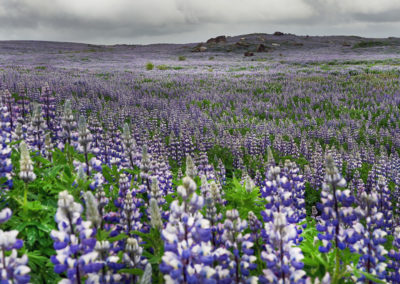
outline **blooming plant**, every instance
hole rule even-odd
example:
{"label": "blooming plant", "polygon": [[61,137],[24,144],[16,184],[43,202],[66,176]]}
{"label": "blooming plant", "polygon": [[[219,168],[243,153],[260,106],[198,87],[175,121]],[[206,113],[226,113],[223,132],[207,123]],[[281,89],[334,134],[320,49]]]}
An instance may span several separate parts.
{"label": "blooming plant", "polygon": [[[210,56],[199,53],[185,53],[186,46],[159,45],[143,46],[91,46],[65,43],[66,49],[53,50],[55,44],[30,42],[33,52],[20,57],[18,42],[0,43],[1,64],[0,74],[0,277],[3,283],[342,283],[400,283],[400,126],[398,80],[398,54],[391,54],[396,46],[384,47],[385,53],[377,54],[356,47],[343,51],[315,49],[312,55],[292,50],[292,35],[282,35],[285,44],[279,60],[274,60],[276,44],[269,54],[258,53],[250,60],[236,54],[235,50],[247,46],[242,42],[208,43]],[[321,39],[307,39],[306,45],[316,45]],[[48,62],[47,66],[36,66],[37,62]],[[230,53],[219,52],[225,48],[232,48]],[[260,39],[251,35],[249,43]]]}

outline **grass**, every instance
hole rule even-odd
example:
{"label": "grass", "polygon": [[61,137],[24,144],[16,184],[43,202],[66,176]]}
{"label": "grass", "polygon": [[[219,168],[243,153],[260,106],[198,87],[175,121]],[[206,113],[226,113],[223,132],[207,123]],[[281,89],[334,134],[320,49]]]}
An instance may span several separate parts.
{"label": "grass", "polygon": [[376,47],[385,46],[389,46],[394,45],[390,42],[386,41],[363,41],[358,43],[357,43],[353,45],[353,48],[365,48]]}

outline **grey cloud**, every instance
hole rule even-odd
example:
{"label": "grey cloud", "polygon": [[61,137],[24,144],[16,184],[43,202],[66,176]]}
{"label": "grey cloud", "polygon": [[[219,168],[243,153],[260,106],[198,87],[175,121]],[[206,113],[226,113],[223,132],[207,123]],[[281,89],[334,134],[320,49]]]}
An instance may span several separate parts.
{"label": "grey cloud", "polygon": [[250,32],[272,32],[276,30],[304,34],[346,34],[350,32],[366,36],[376,36],[378,32],[383,36],[396,35],[383,33],[395,33],[400,26],[400,6],[397,0],[355,0],[351,1],[345,0],[207,0],[116,0],[110,1],[102,0],[0,0],[0,39],[17,39],[62,40],[109,44],[114,43],[186,42],[201,41],[220,33],[231,35]]}

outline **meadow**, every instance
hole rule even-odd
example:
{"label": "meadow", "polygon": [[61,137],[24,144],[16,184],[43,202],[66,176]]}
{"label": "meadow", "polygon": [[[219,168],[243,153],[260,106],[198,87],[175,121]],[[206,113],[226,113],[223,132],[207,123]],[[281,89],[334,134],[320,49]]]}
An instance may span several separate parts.
{"label": "meadow", "polygon": [[400,283],[400,47],[368,41],[358,41],[351,46],[318,38],[313,49],[281,40],[271,50],[244,57],[242,53],[209,48],[207,52],[190,52],[196,45],[107,46],[65,43],[35,42],[0,42],[0,63],[1,152],[0,161],[0,275],[1,283],[319,283]]}

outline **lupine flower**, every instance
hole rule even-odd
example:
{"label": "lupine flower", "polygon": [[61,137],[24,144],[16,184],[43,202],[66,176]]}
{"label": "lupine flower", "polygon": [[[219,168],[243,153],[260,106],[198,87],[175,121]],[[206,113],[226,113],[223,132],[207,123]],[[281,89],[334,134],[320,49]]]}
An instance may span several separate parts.
{"label": "lupine flower", "polygon": [[[379,196],[374,187],[369,193],[365,192],[361,196],[359,212],[361,217],[365,219],[365,226],[359,225],[357,232],[361,237],[359,241],[354,246],[355,251],[362,255],[358,264],[361,269],[376,276],[380,279],[385,279],[386,275],[386,270],[385,255],[388,253],[383,246],[386,241],[387,234],[384,230],[385,226],[384,214],[379,209]],[[365,281],[364,276],[358,281]]]}
{"label": "lupine flower", "polygon": [[306,271],[302,270],[304,265],[302,261],[303,255],[299,247],[294,246],[297,238],[297,229],[295,225],[288,222],[286,217],[288,213],[280,212],[273,212],[273,221],[267,222],[265,224],[264,230],[268,235],[265,247],[261,254],[261,258],[266,262],[267,269],[263,270],[263,274],[260,278],[260,283],[306,283],[305,272]]}
{"label": "lupine flower", "polygon": [[[351,210],[351,205],[355,198],[350,196],[350,190],[342,192],[338,189],[345,186],[346,182],[340,174],[333,161],[332,157],[328,156],[326,160],[326,174],[321,193],[321,202],[317,206],[322,215],[318,218],[317,230],[321,233],[317,236],[322,242],[322,246],[319,247],[319,251],[325,253],[329,252],[333,245],[337,248],[344,249],[346,246],[345,239],[346,241],[346,230],[344,226],[354,220],[351,216],[347,223],[343,215],[346,210]],[[342,196],[344,201],[344,208],[340,208],[339,202]]]}
{"label": "lupine flower", "polygon": [[99,205],[97,200],[90,191],[89,191],[82,193],[85,202],[86,210],[86,220],[91,221],[91,222],[95,228],[100,229],[101,227],[102,221],[102,217],[100,214],[99,209]]}
{"label": "lupine flower", "polygon": [[219,187],[213,180],[207,188],[207,190],[204,195],[205,195],[206,217],[210,222],[210,226],[212,234],[212,243],[214,246],[218,245],[221,241],[221,234],[218,234],[217,227],[218,222],[222,219],[222,214],[218,212],[218,207],[222,206],[223,201],[222,200]]}
{"label": "lupine flower", "polygon": [[191,178],[193,179],[197,174],[197,169],[195,165],[191,156],[189,154],[186,158],[186,175]]}
{"label": "lupine flower", "polygon": [[152,268],[150,264],[151,263],[147,263],[145,267],[144,273],[143,274],[139,282],[139,284],[151,284],[152,282]]}
{"label": "lupine flower", "polygon": [[140,163],[140,167],[141,173],[140,171],[140,176],[145,184],[148,186],[150,185],[150,180],[149,182],[151,166],[149,165],[151,164],[150,157],[147,151],[147,147],[145,145],[142,149],[142,158]]}
{"label": "lupine flower", "polygon": [[90,168],[88,156],[89,153],[91,148],[92,136],[86,125],[86,121],[85,117],[81,115],[79,118],[78,125],[79,136],[78,140],[80,147],[81,153],[82,151],[85,157],[86,169],[86,173],[89,177],[90,171],[89,167]]}
{"label": "lupine flower", "polygon": [[390,282],[393,283],[400,283],[400,227],[396,227],[394,230],[393,235],[393,248],[390,250],[388,255],[390,258],[388,262],[388,268],[390,269],[386,279]]}
{"label": "lupine flower", "polygon": [[55,98],[53,97],[48,83],[46,82],[42,88],[41,91],[41,96],[40,101],[41,101],[44,112],[44,114],[48,129],[53,130],[53,123],[52,121],[55,116],[55,106],[54,101],[55,103]]}
{"label": "lupine flower", "polygon": [[378,211],[384,214],[384,227],[383,229],[388,233],[391,233],[393,226],[393,210],[392,203],[391,198],[392,200],[392,195],[390,190],[387,184],[386,178],[382,175],[378,175],[378,177],[376,189],[379,197],[378,202]]}
{"label": "lupine flower", "polygon": [[134,201],[131,193],[128,191],[123,202],[121,213],[120,221],[120,225],[122,229],[126,234],[131,235],[131,231],[134,230],[141,230],[142,226],[141,218],[142,214],[140,213],[140,209],[135,205],[137,205]]}
{"label": "lupine flower", "polygon": [[[7,231],[0,230],[0,283],[17,283],[19,284],[28,283],[30,279],[29,272],[30,274],[30,269],[27,265],[28,263],[28,259],[27,255],[24,255],[20,258],[18,257],[17,250],[21,248],[23,244],[22,240],[16,239],[19,232],[15,230]],[[0,223],[7,222],[11,218],[12,212],[8,207],[0,211]],[[11,251],[12,254],[6,255],[6,251]]]}
{"label": "lupine flower", "polygon": [[1,138],[0,145],[0,177],[6,177],[6,182],[2,187],[5,185],[6,188],[10,188],[12,185],[12,181],[11,174],[12,170],[11,155],[11,148],[6,144],[10,142],[10,134],[11,130],[9,121],[10,119],[7,107],[0,105],[0,112],[1,110],[0,118],[1,116],[0,123],[0,140]]}
{"label": "lupine flower", "polygon": [[257,277],[250,277],[250,271],[256,268],[254,252],[253,248],[254,244],[250,234],[243,235],[244,230],[247,228],[247,221],[240,218],[237,209],[226,211],[226,219],[224,223],[224,232],[222,238],[227,248],[231,250],[233,254],[228,255],[231,259],[229,264],[231,279],[236,283],[249,282],[256,281]]}
{"label": "lupine flower", "polygon": [[29,136],[32,140],[30,141],[31,146],[38,150],[40,155],[44,147],[44,143],[46,124],[43,118],[42,114],[42,110],[39,104],[35,104],[31,122],[31,127],[30,125],[29,131],[31,135]]}
{"label": "lupine flower", "polygon": [[262,231],[262,235],[265,243],[261,254],[261,258],[266,263],[266,267],[259,279],[261,283],[305,283],[306,279],[302,261],[303,255],[300,248],[295,246],[302,239],[298,236],[302,232],[302,228],[297,228],[297,223],[301,221],[304,217],[304,184],[301,176],[297,175],[298,169],[286,162],[286,166],[283,170],[280,167],[272,166],[267,173],[265,184],[261,189],[262,196],[267,199],[266,210],[261,213],[265,222]]}
{"label": "lupine flower", "polygon": [[54,242],[54,247],[57,254],[51,257],[54,267],[55,272],[59,274],[66,273],[67,279],[73,283],[81,283],[81,277],[92,273],[96,273],[101,269],[103,265],[97,261],[98,253],[94,250],[96,243],[95,235],[97,230],[91,228],[93,224],[89,221],[82,221],[81,214],[84,208],[78,203],[74,202],[73,196],[66,191],[59,193],[58,207],[55,219],[58,226],[58,231],[54,230],[50,234]]}
{"label": "lupine flower", "polygon": [[130,126],[126,123],[125,123],[123,128],[122,141],[124,148],[124,152],[131,168],[133,169],[136,164],[137,164],[138,156],[136,152],[136,143],[134,139],[131,135]]}
{"label": "lupine flower", "polygon": [[211,231],[209,227],[209,221],[203,218],[199,211],[203,207],[204,199],[195,193],[196,185],[194,181],[188,177],[183,178],[183,185],[178,187],[177,191],[182,200],[182,205],[177,199],[171,203],[171,211],[166,228],[161,232],[165,243],[164,248],[165,250],[160,267],[160,269],[164,274],[164,278],[167,283],[206,283],[214,277],[215,272],[211,267],[213,261],[211,241]]}
{"label": "lupine flower", "polygon": [[66,100],[64,105],[64,109],[63,114],[61,121],[62,132],[61,136],[64,141],[63,140],[63,144],[68,143],[70,146],[73,138],[74,138],[74,134],[73,132],[76,128],[76,124],[75,119],[73,115],[71,106],[71,102],[70,100]]}
{"label": "lupine flower", "polygon": [[161,217],[160,210],[158,206],[157,201],[153,198],[151,198],[150,201],[150,213],[151,225],[154,229],[161,230],[163,226],[163,223]]}
{"label": "lupine flower", "polygon": [[25,183],[31,182],[36,179],[36,175],[33,171],[33,163],[30,157],[29,151],[28,151],[26,143],[23,140],[20,145],[20,152],[21,156],[20,161],[20,171],[19,176]]}

